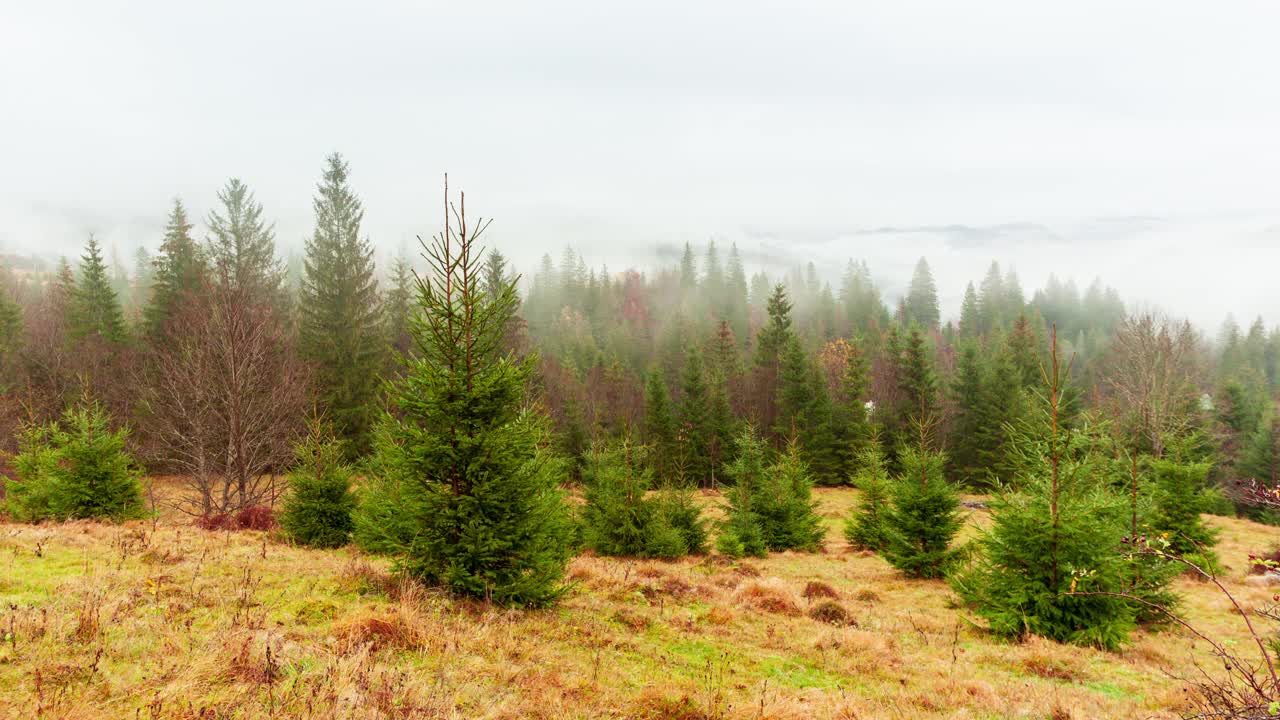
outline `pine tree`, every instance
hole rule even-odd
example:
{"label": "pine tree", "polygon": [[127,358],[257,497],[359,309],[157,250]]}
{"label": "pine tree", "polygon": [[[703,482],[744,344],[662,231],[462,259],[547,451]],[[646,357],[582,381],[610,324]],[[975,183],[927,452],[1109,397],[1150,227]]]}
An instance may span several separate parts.
{"label": "pine tree", "polygon": [[[1013,466],[1010,427],[1017,425],[1025,414],[1028,394],[1019,387],[1018,372],[1008,352],[1000,352],[992,358],[983,371],[974,431],[975,465],[979,472],[969,479],[980,484],[989,484],[991,480],[1007,479]],[[1065,410],[1066,400],[1065,391],[1061,403]]]}
{"label": "pine tree", "polygon": [[310,423],[309,432],[295,447],[295,466],[288,477],[289,493],[284,501],[279,520],[282,529],[288,537],[299,544],[321,548],[336,548],[347,544],[353,530],[352,516],[355,500],[351,490],[353,471],[345,461],[345,451],[340,441],[326,424],[316,418]]}
{"label": "pine tree", "polygon": [[686,242],[680,265],[680,286],[683,291],[687,293],[691,292],[697,285],[697,273],[696,262],[692,247],[690,243]]}
{"label": "pine tree", "polygon": [[731,247],[727,267],[726,294],[725,305],[721,310],[722,318],[729,322],[735,337],[746,340],[748,336],[748,318],[749,310],[748,295],[749,287],[744,265],[735,242]]}
{"label": "pine tree", "polygon": [[951,436],[952,440],[949,452],[950,470],[959,481],[970,487],[982,484],[989,469],[982,464],[984,419],[982,414],[983,386],[983,368],[980,364],[977,349],[971,341],[962,346],[952,382],[952,402],[957,411]]}
{"label": "pine tree", "polygon": [[274,229],[262,219],[262,208],[246,185],[233,177],[218,194],[222,210],[211,212],[208,221],[210,231],[207,253],[218,283],[234,291],[264,292],[270,296],[280,292],[285,273],[275,256]]}
{"label": "pine tree", "polygon": [[878,437],[874,437],[866,448],[859,453],[858,460],[860,469],[854,483],[862,493],[859,505],[846,520],[844,530],[845,538],[852,547],[882,553],[888,548],[888,533],[886,522],[891,497],[886,459]]}
{"label": "pine tree", "polygon": [[675,477],[677,470],[677,461],[676,428],[666,384],[661,373],[652,369],[648,374],[645,398],[645,440],[652,449],[652,460],[655,472],[660,481],[667,482]]}
{"label": "pine tree", "polygon": [[314,200],[315,226],[312,237],[307,242],[300,298],[299,354],[315,368],[315,386],[338,437],[353,456],[363,455],[368,449],[379,386],[379,372],[384,366],[383,325],[371,244],[359,237],[364,207],[348,185],[349,167],[336,152],[326,159],[326,166]]}
{"label": "pine tree", "polygon": [[866,354],[858,344],[852,344],[840,382],[839,394],[832,400],[831,420],[832,436],[840,472],[843,476],[851,478],[862,468],[863,454],[870,446],[874,431],[867,405],[869,397],[869,370]]}
{"label": "pine tree", "polygon": [[927,449],[927,443],[922,439],[917,447],[909,447],[900,452],[901,473],[891,485],[892,502],[883,520],[887,539],[883,554],[890,563],[910,578],[940,578],[946,574],[956,559],[956,551],[950,544],[963,523],[959,514],[959,496],[943,477],[944,455]]}
{"label": "pine tree", "polygon": [[1202,567],[1213,567],[1217,562],[1212,549],[1217,541],[1217,532],[1206,524],[1201,515],[1209,509],[1207,478],[1212,465],[1204,462],[1187,462],[1166,458],[1153,458],[1150,463],[1155,476],[1154,508],[1149,521],[1150,530],[1167,542],[1166,552],[1186,557]]}
{"label": "pine tree", "polygon": [[0,392],[4,391],[4,383],[7,379],[8,371],[12,364],[11,359],[17,351],[20,345],[23,326],[23,316],[22,309],[12,297],[4,275],[0,273]]}
{"label": "pine tree", "polygon": [[773,289],[767,302],[768,322],[758,333],[755,357],[755,368],[754,391],[756,395],[756,419],[766,431],[775,431],[779,412],[778,401],[781,367],[783,356],[794,336],[791,315],[792,305],[782,284],[778,284]]}
{"label": "pine tree", "polygon": [[167,333],[180,306],[186,299],[201,291],[207,270],[202,250],[191,234],[192,226],[181,200],[175,199],[158,253],[153,262],[150,298],[143,315],[152,344],[161,342]]}
{"label": "pine tree", "polygon": [[962,339],[973,339],[980,335],[982,325],[979,298],[971,281],[966,287],[962,303],[959,324],[959,334]]}
{"label": "pine tree", "polygon": [[1124,592],[1128,575],[1119,548],[1126,531],[1123,502],[1113,494],[1102,462],[1095,449],[1099,445],[1089,428],[1064,429],[1057,420],[1066,377],[1060,364],[1055,331],[1053,339],[1047,393],[1036,415],[1022,424],[1014,445],[1020,456],[1015,489],[999,496],[993,504],[991,527],[983,533],[973,566],[954,580],[955,587],[997,634],[1009,636],[1040,635],[1057,641],[1113,648],[1123,643],[1134,624],[1136,612],[1128,600],[1099,593]]}
{"label": "pine tree", "polygon": [[979,313],[981,321],[981,333],[990,333],[1004,326],[1006,319],[1004,309],[1004,303],[1005,293],[1002,274],[998,263],[993,261],[980,285],[979,294]]}
{"label": "pine tree", "polygon": [[118,298],[109,278],[99,245],[94,237],[90,235],[80,266],[80,276],[70,293],[68,327],[71,338],[78,341],[88,337],[97,337],[109,343],[122,343],[126,338],[125,322]]}
{"label": "pine tree", "polygon": [[7,484],[6,506],[16,519],[30,521],[100,518],[118,521],[141,516],[145,510],[140,482],[141,468],[128,451],[128,429],[112,430],[109,425],[110,418],[101,406],[86,397],[77,405],[67,409],[58,423],[27,426],[19,437],[19,452],[13,457],[17,476]]}
{"label": "pine tree", "polygon": [[414,287],[414,274],[408,261],[403,256],[397,256],[392,263],[389,287],[384,297],[382,314],[385,325],[383,333],[386,343],[392,350],[393,360],[412,353],[412,340],[410,332],[411,317],[416,309],[413,303]]}
{"label": "pine tree", "polygon": [[913,327],[907,337],[905,343],[901,342],[896,331],[890,331],[886,346],[886,350],[893,363],[897,397],[896,407],[888,408],[885,424],[892,447],[899,447],[909,444],[914,441],[913,428],[915,419],[936,416],[937,394],[937,382],[923,334],[918,327]]}
{"label": "pine tree", "polygon": [[752,505],[760,520],[765,545],[772,551],[796,550],[813,551],[820,549],[825,532],[812,495],[813,482],[807,464],[802,456],[800,444],[793,438],[784,451],[766,473],[761,494]]}
{"label": "pine tree", "polygon": [[534,369],[533,358],[518,358],[502,348],[504,328],[518,302],[512,283],[494,300],[480,287],[482,254],[475,243],[486,224],[466,217],[465,200],[452,207],[446,194],[446,228],[423,248],[432,268],[417,286],[418,313],[409,324],[419,354],[406,360],[406,376],[391,387],[392,414],[385,415],[376,437],[373,464],[383,477],[368,491],[357,522],[357,536],[366,547],[395,553],[401,569],[413,577],[462,595],[486,598],[505,605],[544,606],[559,598],[568,554],[570,527],[568,512],[558,486],[564,474],[541,448],[547,436],[547,418],[523,403]]}
{"label": "pine tree", "polygon": [[486,254],[486,260],[484,268],[484,291],[492,297],[497,298],[507,284],[515,282],[515,278],[511,276],[506,258],[500,252],[491,249]]}
{"label": "pine tree", "polygon": [[728,505],[725,511],[725,519],[720,523],[716,546],[720,553],[735,558],[744,556],[765,557],[768,553],[759,516],[754,505],[762,492],[765,481],[766,447],[752,426],[747,425],[735,441],[737,455],[726,471],[735,483],[726,494]]}
{"label": "pine tree", "polygon": [[936,286],[927,261],[923,257],[917,262],[905,301],[906,323],[916,323],[927,329],[938,328],[940,320],[940,312]]}
{"label": "pine tree", "polygon": [[667,487],[650,496],[648,492],[654,488],[651,464],[645,460],[645,447],[631,445],[625,438],[620,445],[598,448],[589,453],[584,472],[585,504],[582,511],[584,545],[602,555],[665,558],[670,559],[705,551],[706,532],[697,507],[688,496],[690,490]]}
{"label": "pine tree", "polygon": [[727,495],[729,506],[717,540],[717,547],[721,553],[733,557],[748,555],[763,557],[768,551],[799,550],[813,551],[820,547],[824,531],[811,496],[812,482],[796,442],[790,443],[786,452],[774,463],[766,467],[766,447],[751,427],[747,427],[737,439],[738,456],[727,470],[736,483]]}
{"label": "pine tree", "polygon": [[713,431],[710,414],[710,395],[704,370],[701,352],[694,348],[689,348],[682,378],[677,439],[681,454],[682,470],[686,479],[702,486],[708,484],[712,476],[712,457]]}

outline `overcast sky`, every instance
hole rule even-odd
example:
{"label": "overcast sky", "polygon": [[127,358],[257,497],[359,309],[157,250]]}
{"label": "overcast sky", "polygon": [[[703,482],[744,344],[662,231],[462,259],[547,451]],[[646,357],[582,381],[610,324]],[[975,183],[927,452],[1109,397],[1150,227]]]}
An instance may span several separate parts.
{"label": "overcast sky", "polygon": [[618,270],[634,248],[718,237],[756,253],[816,260],[824,269],[863,256],[891,292],[905,282],[916,256],[933,262],[948,313],[954,313],[964,284],[994,259],[1015,265],[1027,287],[1040,285],[1051,268],[1086,281],[1097,274],[1126,294],[1215,327],[1227,311],[1280,323],[1280,200],[1276,176],[1280,161],[1280,2],[1027,2],[748,2],[431,2],[109,1],[0,0],[0,250],[73,254],[91,230],[129,255],[138,243],[155,248],[167,205],[178,194],[202,217],[227,177],[243,178],[276,221],[281,248],[300,244],[311,223],[310,197],[326,152],[344,152],[367,208],[366,230],[388,252],[437,225],[441,174],[467,191],[472,211],[496,217],[491,240],[526,266],[547,250],[557,257],[566,243]]}

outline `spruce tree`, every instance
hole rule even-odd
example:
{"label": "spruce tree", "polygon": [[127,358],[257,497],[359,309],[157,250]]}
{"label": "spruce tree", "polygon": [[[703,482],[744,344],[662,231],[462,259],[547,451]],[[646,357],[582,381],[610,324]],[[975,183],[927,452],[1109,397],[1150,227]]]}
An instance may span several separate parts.
{"label": "spruce tree", "polygon": [[17,476],[7,484],[6,506],[16,519],[24,521],[58,520],[98,518],[120,521],[141,516],[145,509],[140,482],[142,470],[128,450],[128,429],[110,429],[109,416],[101,406],[86,397],[78,404],[67,409],[57,423],[27,426],[18,439],[19,449],[13,461]]}
{"label": "spruce tree", "polygon": [[201,248],[191,233],[193,226],[189,220],[184,206],[180,199],[175,199],[158,253],[152,262],[152,277],[150,298],[143,315],[147,330],[152,343],[160,343],[170,329],[171,323],[184,299],[200,292],[206,275],[206,264]]}
{"label": "spruce tree", "polygon": [[12,297],[4,275],[0,273],[0,393],[4,390],[3,384],[7,378],[8,372],[12,365],[12,358],[16,353],[20,345],[23,325],[22,309]]}
{"label": "spruce tree", "polygon": [[770,551],[797,550],[813,551],[821,546],[824,531],[812,497],[812,480],[797,443],[790,443],[786,452],[770,465],[766,460],[767,449],[751,427],[747,427],[737,439],[738,456],[728,470],[736,484],[727,495],[729,503],[716,546],[723,554],[733,557],[748,555],[763,557]]}
{"label": "spruce tree", "polygon": [[80,266],[80,275],[71,292],[68,309],[68,327],[71,338],[76,341],[89,337],[97,337],[109,343],[122,343],[126,338],[125,322],[118,297],[113,287],[99,246],[95,238],[90,234]]}
{"label": "spruce tree", "polygon": [[227,289],[238,292],[262,292],[272,296],[280,291],[285,273],[275,255],[274,228],[262,219],[262,208],[246,185],[233,177],[218,194],[221,209],[211,212],[208,221],[210,233],[207,243],[207,254],[218,282]]}
{"label": "spruce tree", "polygon": [[652,449],[652,461],[654,469],[660,481],[667,482],[675,477],[678,465],[676,428],[669,395],[662,374],[655,369],[649,372],[646,383],[645,404],[645,440]]}
{"label": "spruce tree", "polygon": [[936,286],[927,261],[922,256],[916,265],[905,301],[906,323],[916,323],[927,329],[938,328],[940,321],[940,312]]}
{"label": "spruce tree", "polygon": [[677,441],[681,455],[683,472],[686,479],[702,486],[708,484],[712,475],[711,452],[713,440],[713,431],[711,420],[710,394],[700,350],[691,347],[688,351],[682,378]]}
{"label": "spruce tree", "polygon": [[665,558],[674,558],[705,551],[706,533],[698,509],[689,496],[691,490],[667,486],[649,495],[655,484],[644,446],[633,446],[625,438],[620,444],[598,448],[589,453],[584,472],[583,541],[585,546],[602,555]]}
{"label": "spruce tree", "polygon": [[418,312],[409,323],[418,354],[406,358],[405,376],[389,388],[394,412],[385,416],[376,438],[373,464],[384,476],[364,494],[373,501],[362,506],[356,532],[366,546],[395,553],[400,568],[411,576],[461,595],[486,598],[503,605],[544,606],[560,597],[571,529],[567,508],[557,486],[565,475],[542,448],[547,435],[546,417],[523,402],[535,368],[533,357],[517,357],[502,348],[504,329],[518,302],[514,281],[495,299],[481,290],[482,256],[476,242],[486,223],[466,217],[464,200],[451,206],[446,193],[446,228],[423,247],[430,269],[417,283]]}
{"label": "spruce tree", "polygon": [[891,499],[887,463],[879,438],[875,436],[866,448],[859,453],[858,460],[860,469],[853,483],[862,493],[858,506],[845,521],[844,531],[846,540],[854,548],[883,553],[888,546],[888,533],[886,522]]}
{"label": "spruce tree", "polygon": [[345,450],[328,425],[317,418],[310,423],[309,432],[295,447],[295,465],[288,477],[289,493],[285,498],[279,520],[282,529],[288,537],[299,544],[321,548],[336,548],[347,544],[353,530],[353,512],[355,501],[351,488],[353,470],[345,461]]}
{"label": "spruce tree", "polygon": [[734,460],[725,470],[735,483],[725,496],[728,501],[724,520],[720,523],[716,546],[721,554],[734,558],[746,556],[766,557],[769,549],[765,541],[761,520],[755,506],[763,491],[766,469],[766,447],[753,428],[748,425],[741,432],[735,442],[737,454]]}
{"label": "spruce tree", "polygon": [[1040,635],[1057,641],[1114,648],[1123,643],[1135,621],[1136,612],[1130,601],[1104,593],[1124,593],[1128,574],[1119,548],[1126,531],[1124,502],[1112,492],[1105,464],[1095,451],[1099,445],[1090,428],[1065,428],[1057,421],[1067,376],[1060,364],[1055,332],[1053,339],[1047,391],[1035,415],[1022,424],[1013,444],[1019,455],[1014,489],[999,495],[992,505],[992,523],[978,542],[978,553],[971,568],[953,579],[957,590],[997,634],[1008,636]]}
{"label": "spruce tree", "polygon": [[731,247],[727,265],[726,294],[725,304],[721,311],[721,315],[730,325],[736,338],[741,338],[744,342],[748,337],[749,304],[748,299],[749,286],[744,266],[735,242]]}
{"label": "spruce tree", "polygon": [[1166,542],[1166,552],[1185,557],[1201,567],[1211,568],[1217,563],[1212,549],[1217,541],[1217,532],[1206,524],[1201,515],[1209,509],[1208,487],[1207,478],[1212,465],[1206,462],[1185,462],[1170,458],[1153,458],[1150,462],[1155,478],[1154,506],[1149,522],[1150,531]]}
{"label": "spruce tree", "polygon": [[959,498],[953,487],[943,478],[944,454],[929,450],[922,440],[919,445],[901,450],[899,458],[901,473],[891,485],[892,501],[884,519],[886,542],[883,554],[890,563],[911,578],[940,578],[946,574],[958,556],[950,544],[963,523],[959,513]]}
{"label": "spruce tree", "polygon": [[966,287],[962,303],[958,329],[961,339],[972,339],[978,337],[981,332],[981,316],[979,298],[971,281]]}
{"label": "spruce tree", "polygon": [[961,482],[970,487],[981,484],[985,479],[987,470],[982,463],[982,421],[983,368],[980,364],[977,349],[972,342],[965,342],[961,349],[952,383],[952,402],[956,410],[949,455],[950,472]]}
{"label": "spruce tree", "polygon": [[385,324],[383,333],[385,342],[392,350],[391,356],[393,360],[409,354],[412,349],[412,339],[410,331],[411,317],[416,308],[413,302],[414,292],[414,274],[408,261],[403,257],[398,256],[392,261],[388,292],[384,295],[382,316]]}
{"label": "spruce tree", "polygon": [[383,325],[371,244],[360,236],[364,207],[348,185],[349,167],[336,152],[329,157],[313,203],[316,223],[312,237],[306,242],[304,268],[300,297],[299,355],[314,367],[316,389],[338,437],[353,456],[361,456],[368,450],[371,427],[375,416],[379,373],[384,365]]}

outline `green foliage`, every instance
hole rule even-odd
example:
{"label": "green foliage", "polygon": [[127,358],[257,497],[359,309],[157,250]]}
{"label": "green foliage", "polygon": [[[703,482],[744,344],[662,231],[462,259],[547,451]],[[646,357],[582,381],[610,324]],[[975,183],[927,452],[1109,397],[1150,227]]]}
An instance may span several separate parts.
{"label": "green foliage", "polygon": [[721,553],[733,557],[748,555],[763,557],[770,551],[795,550],[813,551],[820,548],[824,533],[821,520],[816,511],[816,503],[811,499],[812,482],[797,443],[790,443],[787,451],[773,464],[766,466],[766,447],[751,427],[747,427],[737,439],[738,456],[727,470],[736,484],[727,494],[729,502],[726,520],[721,524],[717,547]]}
{"label": "green foliage", "polygon": [[928,264],[925,258],[921,257],[917,262],[905,301],[905,323],[915,323],[927,329],[937,328],[940,321],[940,313],[936,285]]}
{"label": "green foliage", "polygon": [[959,513],[959,496],[943,476],[944,457],[941,453],[910,447],[899,452],[901,472],[891,485],[892,502],[882,521],[887,539],[883,553],[889,563],[911,578],[942,578],[958,556],[950,544],[963,523]]}
{"label": "green foliage", "polygon": [[[1063,383],[1055,354],[1049,392],[1036,413],[1020,425],[1014,439],[1018,472],[1012,489],[1001,494],[992,504],[992,524],[978,542],[979,554],[970,570],[955,577],[955,588],[998,635],[1037,634],[1057,641],[1112,648],[1124,643],[1137,618],[1134,603],[1123,598],[1086,593],[1120,593],[1132,589],[1135,573],[1118,550],[1129,525],[1124,501],[1115,494],[1107,463],[1100,454],[1101,433],[1087,424],[1064,429],[1057,421]],[[1157,592],[1157,587],[1143,587],[1142,593]]]}
{"label": "green foliage", "polygon": [[336,433],[353,456],[363,455],[368,449],[370,429],[377,412],[378,376],[384,365],[383,321],[375,276],[372,244],[360,235],[364,207],[348,185],[348,165],[336,153],[326,158],[326,166],[313,203],[316,224],[312,236],[307,242],[299,306],[299,355],[314,367],[316,387]]}
{"label": "green foliage", "polygon": [[[406,359],[405,375],[389,387],[393,412],[385,415],[375,439],[374,467],[384,475],[370,489],[376,499],[361,505],[357,536],[365,546],[394,553],[400,569],[413,577],[456,593],[516,606],[545,606],[560,597],[571,532],[568,510],[558,489],[564,470],[542,450],[547,439],[547,418],[523,403],[535,359],[517,357],[502,348],[506,326],[518,301],[513,283],[508,283],[497,296],[482,291],[480,260],[473,224],[466,233],[449,227],[423,249],[432,269],[417,285],[418,314],[409,321],[417,352]],[[460,212],[451,219],[460,226]]]}
{"label": "green foliage", "polygon": [[80,277],[71,290],[68,308],[68,329],[71,339],[79,340],[93,335],[111,343],[121,343],[127,338],[123,314],[118,297],[107,272],[100,248],[95,238],[90,234],[80,266]]}
{"label": "green foliage", "polygon": [[278,291],[284,278],[284,271],[275,255],[274,228],[262,218],[262,206],[243,182],[233,177],[217,195],[221,208],[210,213],[208,223],[210,233],[207,250],[207,255],[218,284],[233,291],[257,291],[272,294]]}
{"label": "green foliage", "polygon": [[1215,559],[1211,549],[1217,543],[1217,533],[1205,523],[1200,514],[1207,512],[1211,501],[1206,480],[1211,467],[1209,463],[1185,463],[1169,459],[1153,459],[1151,463],[1156,485],[1154,496],[1155,506],[1149,521],[1151,532],[1167,540],[1169,553],[1186,557],[1203,566],[1213,566]]}
{"label": "green foliage", "polygon": [[676,462],[679,450],[676,444],[676,426],[666,385],[661,373],[655,368],[648,374],[645,397],[645,438],[653,451],[652,460],[655,472],[664,482],[676,476]]}
{"label": "green foliage", "polygon": [[19,437],[19,451],[13,459],[17,477],[7,483],[7,510],[20,521],[62,520],[92,518],[118,521],[143,515],[144,507],[140,483],[141,469],[128,451],[128,429],[110,430],[107,413],[94,402],[84,401],[79,406],[67,409],[58,423],[27,426]]}
{"label": "green foliage", "polygon": [[859,455],[860,471],[854,483],[863,493],[859,505],[845,521],[844,534],[847,541],[853,548],[884,552],[888,545],[888,530],[886,520],[889,511],[890,495],[886,458],[877,437]]}
{"label": "green foliage", "polygon": [[687,352],[681,387],[682,391],[679,412],[679,425],[676,435],[681,461],[681,469],[685,478],[699,485],[708,484],[712,474],[712,451],[715,429],[712,425],[710,395],[701,352],[691,347]]}
{"label": "green foliage", "polygon": [[286,498],[279,519],[282,529],[294,541],[300,544],[321,548],[334,548],[347,544],[353,530],[352,512],[355,506],[355,499],[351,490],[352,469],[344,461],[344,449],[328,428],[317,421],[312,423],[311,431],[295,448],[296,464],[288,478],[290,493]]}
{"label": "green foliage", "polygon": [[706,531],[689,489],[668,485],[655,494],[650,494],[653,484],[653,473],[645,459],[646,449],[642,446],[632,446],[624,441],[622,444],[597,448],[589,454],[584,472],[585,504],[582,510],[583,545],[603,555],[666,558],[674,558],[705,551]]}
{"label": "green foliage", "polygon": [[207,269],[201,248],[191,234],[193,227],[188,218],[185,207],[180,200],[175,200],[158,254],[152,262],[151,297],[144,310],[144,319],[149,336],[153,343],[159,343],[170,329],[174,317],[183,299],[200,291]]}

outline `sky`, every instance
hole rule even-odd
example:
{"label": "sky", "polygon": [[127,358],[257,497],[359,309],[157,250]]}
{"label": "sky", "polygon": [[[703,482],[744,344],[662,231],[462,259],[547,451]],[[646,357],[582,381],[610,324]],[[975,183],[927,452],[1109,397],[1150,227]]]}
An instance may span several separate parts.
{"label": "sky", "polygon": [[1040,286],[1051,271],[1086,283],[1097,275],[1128,298],[1215,328],[1227,312],[1280,324],[1280,284],[1271,280],[1280,261],[1280,85],[1273,77],[1280,64],[1280,2],[913,1],[473,2],[222,0],[218,2],[0,0],[0,252],[75,255],[90,231],[127,258],[139,244],[154,249],[175,195],[204,218],[228,177],[244,179],[275,221],[280,248],[300,247],[312,222],[311,197],[327,153],[343,152],[366,207],[365,231],[386,255],[439,226],[442,176],[467,192],[470,212],[496,218],[488,240],[529,271],[539,256],[573,246],[594,265],[647,264],[653,246],[735,241],[748,257],[814,263],[834,279],[847,258],[865,258],[890,297],[901,291],[918,256],[927,256],[937,277],[945,314],[955,314],[966,281],[978,280],[992,259],[1016,268],[1025,287]]}

